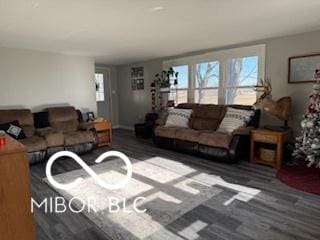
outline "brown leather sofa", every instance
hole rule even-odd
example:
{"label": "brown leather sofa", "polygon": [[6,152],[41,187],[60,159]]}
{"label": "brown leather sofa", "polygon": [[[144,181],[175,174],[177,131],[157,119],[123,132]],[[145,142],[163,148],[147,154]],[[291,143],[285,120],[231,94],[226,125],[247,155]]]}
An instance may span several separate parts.
{"label": "brown leather sofa", "polygon": [[53,148],[53,151],[50,151],[49,154],[56,151],[56,149],[60,147],[62,142],[61,141],[63,138],[63,146],[65,150],[71,151],[80,154],[87,152],[93,149],[96,145],[96,138],[93,123],[80,123],[78,119],[78,115],[77,111],[74,107],[70,106],[68,107],[62,107],[48,108],[48,120],[53,132],[55,133],[55,136],[52,136],[50,140],[47,140],[48,144]]}
{"label": "brown leather sofa", "polygon": [[29,109],[12,109],[8,110],[0,110],[0,123],[4,123],[11,122],[17,120],[22,128],[27,138],[19,140],[22,143],[27,146],[28,150],[28,156],[30,163],[35,163],[43,160],[46,156],[47,144],[44,138],[40,136],[38,136],[36,130],[34,126],[34,121],[32,113]]}
{"label": "brown leather sofa", "polygon": [[[227,107],[226,105],[202,104],[185,103],[177,105],[177,108],[189,109],[193,109],[193,112],[189,121],[189,128],[183,128],[165,127],[166,115],[157,121],[158,125],[154,130],[154,142],[157,146],[202,156],[214,160],[226,162],[235,162],[241,159],[247,159],[249,155],[250,137],[250,131],[251,129],[259,126],[260,112],[259,110],[254,110],[254,115],[247,127],[239,128],[237,129],[231,134],[216,132],[225,114]],[[230,107],[241,109],[253,110],[252,106],[234,105],[230,105]]]}
{"label": "brown leather sofa", "polygon": [[89,123],[79,122],[79,118],[77,110],[73,107],[60,107],[58,108],[50,108],[45,112],[41,112],[48,124],[41,128],[35,128],[35,126],[40,124],[34,122],[34,116],[29,109],[20,109],[0,110],[0,124],[11,122],[17,120],[22,128],[27,138],[18,140],[28,147],[28,157],[31,164],[42,161],[56,152],[64,150],[68,150],[80,154],[91,151],[97,146],[96,141],[96,136],[93,124]]}

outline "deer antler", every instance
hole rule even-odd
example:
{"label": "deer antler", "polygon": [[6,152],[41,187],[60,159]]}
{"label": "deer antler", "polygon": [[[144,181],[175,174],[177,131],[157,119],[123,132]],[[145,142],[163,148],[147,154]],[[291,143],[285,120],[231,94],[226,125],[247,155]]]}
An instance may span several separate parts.
{"label": "deer antler", "polygon": [[254,86],[254,90],[258,92],[262,92],[263,93],[260,97],[260,99],[265,98],[271,96],[272,87],[271,86],[271,82],[270,78],[262,79],[261,77],[259,81],[258,84],[259,85]]}

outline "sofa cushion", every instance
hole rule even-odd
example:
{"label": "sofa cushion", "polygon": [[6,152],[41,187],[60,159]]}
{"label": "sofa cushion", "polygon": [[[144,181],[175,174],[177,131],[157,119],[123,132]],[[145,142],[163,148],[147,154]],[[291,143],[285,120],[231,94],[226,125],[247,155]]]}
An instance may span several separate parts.
{"label": "sofa cushion", "polygon": [[63,133],[59,132],[55,133],[50,133],[46,135],[45,134],[45,139],[48,147],[54,147],[63,146],[64,144],[64,137]]}
{"label": "sofa cushion", "polygon": [[35,135],[35,127],[32,125],[22,125],[20,124],[23,129],[24,133],[25,133],[26,137],[31,137]]}
{"label": "sofa cushion", "polygon": [[93,142],[94,140],[94,136],[92,132],[90,131],[76,131],[74,132],[68,132],[64,133],[64,138],[65,146],[68,146],[73,145],[86,143]]}
{"label": "sofa cushion", "polygon": [[69,107],[62,107],[48,108],[48,114],[50,126],[51,125],[55,130],[65,132],[71,131],[70,132],[78,130],[79,125],[78,116],[77,112],[75,108],[71,106],[67,106]]}
{"label": "sofa cushion", "polygon": [[35,136],[33,136],[31,137],[20,140],[18,140],[28,148],[28,152],[34,152],[39,151],[46,150],[47,146],[45,139],[41,137]]}
{"label": "sofa cushion", "polygon": [[26,136],[26,137],[30,137],[34,135],[35,130],[34,125],[33,116],[30,110],[28,109],[14,109],[10,110],[0,110],[0,123],[4,123],[11,122],[17,120],[21,126]]}
{"label": "sofa cushion", "polygon": [[193,113],[191,119],[191,128],[195,129],[196,130],[209,130],[214,131],[218,128],[221,121],[225,113],[225,107],[221,105],[207,104],[198,104],[200,105],[196,105],[193,109]]}
{"label": "sofa cushion", "polygon": [[49,134],[57,132],[51,127],[46,127],[44,128],[40,128],[36,129],[36,133],[34,133],[38,136],[44,137],[45,136]]}
{"label": "sofa cushion", "polygon": [[57,131],[66,132],[73,132],[78,130],[78,128],[79,124],[77,120],[68,120],[70,121],[56,122],[52,122],[50,123],[53,128]]}
{"label": "sofa cushion", "polygon": [[220,123],[220,120],[218,119],[199,118],[198,118],[192,118],[191,123],[191,127],[196,130],[208,130],[215,131],[218,127]]}
{"label": "sofa cushion", "polygon": [[217,131],[222,132],[232,133],[235,129],[246,126],[254,115],[254,111],[252,110],[244,110],[228,107],[225,115]]}
{"label": "sofa cushion", "polygon": [[155,128],[155,136],[170,138],[175,138],[175,134],[178,128],[171,127],[159,126]]}
{"label": "sofa cushion", "polygon": [[217,147],[224,148],[228,149],[231,141],[232,140],[232,136],[231,134],[216,132],[208,132],[206,131],[201,133],[199,137],[199,144],[205,145],[213,147]]}
{"label": "sofa cushion", "polygon": [[177,139],[189,141],[194,142],[198,142],[200,135],[200,131],[199,131],[192,129],[177,129],[175,134],[175,138]]}
{"label": "sofa cushion", "polygon": [[189,120],[192,113],[192,110],[190,109],[169,109],[168,117],[167,117],[165,126],[168,127],[175,127],[188,128]]}

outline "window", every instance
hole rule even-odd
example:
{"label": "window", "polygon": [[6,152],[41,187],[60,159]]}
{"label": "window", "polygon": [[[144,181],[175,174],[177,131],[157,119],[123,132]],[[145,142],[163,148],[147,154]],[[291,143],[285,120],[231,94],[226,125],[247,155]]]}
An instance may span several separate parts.
{"label": "window", "polygon": [[178,79],[178,83],[175,87],[172,83],[171,85],[171,89],[169,97],[169,100],[174,100],[176,106],[177,105],[181,103],[186,103],[188,99],[188,78],[189,80],[188,73],[188,65],[182,65],[180,66],[175,66],[173,67],[174,71],[179,72]]}
{"label": "window", "polygon": [[[187,100],[190,102],[210,104],[234,104],[251,105],[256,101],[257,95],[253,88],[257,83],[259,78],[264,78],[265,64],[265,44],[251,46],[218,51],[206,53],[201,55],[193,56],[165,61],[163,64],[164,70],[172,66],[179,66],[174,68],[179,74],[179,85],[176,92],[171,93],[172,100],[176,100],[176,103],[187,102]],[[190,73],[188,76],[188,68]]]}
{"label": "window", "polygon": [[197,64],[196,67],[196,73],[195,80],[196,78],[195,87],[195,91],[194,96],[196,104],[197,103],[209,103],[218,104],[218,98],[219,76],[219,62],[217,61],[212,61],[214,62],[209,62]]}
{"label": "window", "polygon": [[104,95],[105,97],[104,90],[104,74],[100,73],[96,73],[95,76],[96,92],[96,101],[104,101]]}
{"label": "window", "polygon": [[233,104],[252,105],[256,100],[256,92],[253,90],[253,86],[257,84],[258,78],[258,66],[259,60],[258,56],[251,56],[253,57],[248,57],[229,59],[227,62],[227,77],[225,97],[225,104]]}

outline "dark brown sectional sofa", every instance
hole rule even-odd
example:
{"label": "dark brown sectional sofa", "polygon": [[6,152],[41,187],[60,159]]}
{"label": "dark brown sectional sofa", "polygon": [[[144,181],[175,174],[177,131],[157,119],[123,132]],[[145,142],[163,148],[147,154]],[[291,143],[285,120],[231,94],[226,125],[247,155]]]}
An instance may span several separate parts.
{"label": "dark brown sectional sofa", "polygon": [[165,148],[198,155],[218,161],[229,162],[235,162],[241,159],[246,159],[249,157],[250,135],[251,129],[259,126],[260,110],[255,110],[251,106],[237,105],[228,105],[231,107],[239,109],[253,110],[254,111],[254,115],[247,127],[238,128],[231,134],[216,132],[224,116],[228,106],[224,105],[183,103],[177,106],[177,108],[189,109],[193,109],[193,112],[189,121],[189,128],[185,128],[165,127],[166,116],[165,116],[157,121],[158,125],[154,130],[154,142],[157,146]]}
{"label": "dark brown sectional sofa", "polygon": [[[39,112],[34,114],[28,109],[18,109],[0,110],[0,124],[10,122],[17,120],[22,128],[26,136],[26,138],[18,140],[28,147],[28,157],[31,164],[39,162],[44,160],[56,152],[64,150],[68,150],[80,154],[90,151],[96,147],[96,134],[92,123],[87,123],[83,122],[75,108],[71,106],[66,107],[48,108],[47,111],[41,113],[41,118],[33,116],[40,114]],[[41,126],[41,128],[36,128],[37,124]],[[35,122],[34,119],[43,122]]]}

